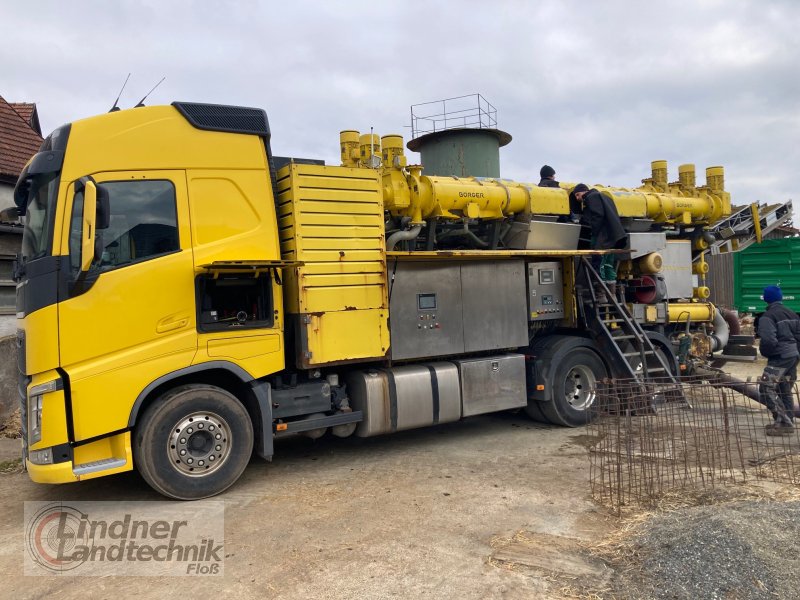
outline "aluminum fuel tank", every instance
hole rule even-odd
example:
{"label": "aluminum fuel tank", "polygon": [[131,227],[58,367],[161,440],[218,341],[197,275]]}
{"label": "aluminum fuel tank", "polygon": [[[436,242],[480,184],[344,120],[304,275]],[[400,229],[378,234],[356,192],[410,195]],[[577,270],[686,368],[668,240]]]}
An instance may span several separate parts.
{"label": "aluminum fuel tank", "polygon": [[396,367],[391,369],[373,370],[352,372],[346,378],[352,409],[363,411],[365,419],[357,425],[356,436],[366,437],[459,420],[461,416],[461,399],[458,369],[452,362],[437,362],[427,364]]}

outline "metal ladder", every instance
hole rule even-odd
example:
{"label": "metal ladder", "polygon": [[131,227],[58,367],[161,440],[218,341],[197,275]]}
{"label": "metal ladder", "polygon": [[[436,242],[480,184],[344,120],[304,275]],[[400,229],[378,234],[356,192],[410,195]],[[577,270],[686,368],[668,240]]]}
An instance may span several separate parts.
{"label": "metal ladder", "polygon": [[[586,257],[581,259],[588,284],[581,292],[584,300],[581,305],[585,322],[591,335],[611,365],[613,377],[638,379],[645,383],[655,377],[665,384],[674,384],[676,389],[680,388],[678,379],[638,322],[633,319],[626,306],[613,296],[608,288]],[[594,286],[600,286],[604,288],[609,301],[605,303],[598,303]],[[631,359],[640,358],[642,367],[641,373],[631,365]],[[650,358],[651,365],[647,365]]]}

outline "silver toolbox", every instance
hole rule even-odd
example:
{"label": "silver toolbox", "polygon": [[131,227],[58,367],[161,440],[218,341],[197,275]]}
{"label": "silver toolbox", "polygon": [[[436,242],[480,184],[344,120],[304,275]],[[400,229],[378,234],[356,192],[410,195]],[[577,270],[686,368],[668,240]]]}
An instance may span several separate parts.
{"label": "silver toolbox", "polygon": [[438,362],[429,364],[405,366],[389,369],[351,372],[346,379],[352,409],[363,411],[365,419],[357,425],[356,435],[366,437],[454,421],[461,418],[461,404],[458,371],[454,363]]}
{"label": "silver toolbox", "polygon": [[628,240],[628,248],[631,249],[631,258],[634,259],[644,256],[653,252],[658,252],[663,251],[666,245],[666,234],[662,232],[648,232],[644,233],[636,232],[630,232]]}
{"label": "silver toolbox", "polygon": [[506,354],[488,358],[468,359],[454,361],[458,367],[461,380],[462,414],[464,417],[503,410],[527,406],[525,363],[524,354]]}
{"label": "silver toolbox", "polygon": [[507,246],[514,249],[541,250],[577,250],[581,225],[569,223],[558,223],[532,220],[528,223],[520,222],[513,222],[505,240]]}

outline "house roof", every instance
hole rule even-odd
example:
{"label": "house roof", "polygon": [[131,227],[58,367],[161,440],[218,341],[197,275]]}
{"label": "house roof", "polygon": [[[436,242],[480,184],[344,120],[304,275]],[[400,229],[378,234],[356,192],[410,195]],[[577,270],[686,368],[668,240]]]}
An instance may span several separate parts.
{"label": "house roof", "polygon": [[38,112],[35,103],[12,102],[14,103],[9,103],[12,107],[39,135],[42,135],[40,124],[39,125]]}
{"label": "house roof", "polygon": [[38,150],[44,140],[7,101],[0,96],[0,178],[9,181],[15,181],[28,161]]}

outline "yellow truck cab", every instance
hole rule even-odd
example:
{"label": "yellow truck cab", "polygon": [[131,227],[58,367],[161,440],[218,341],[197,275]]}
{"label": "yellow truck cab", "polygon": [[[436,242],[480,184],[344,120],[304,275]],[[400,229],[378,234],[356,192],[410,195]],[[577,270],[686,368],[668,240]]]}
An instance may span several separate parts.
{"label": "yellow truck cab", "polygon": [[[259,435],[258,452],[270,456],[272,423],[261,423],[261,410],[269,412],[266,384],[258,379],[284,369],[282,294],[279,283],[280,252],[268,154],[269,129],[263,111],[203,116],[193,105],[182,105],[121,111],[73,123],[55,130],[23,173],[15,195],[27,211],[18,291],[19,357],[26,403],[27,468],[35,481],[62,483],[131,469],[134,465],[133,428],[157,396],[170,389],[172,402],[192,405],[169,437],[169,450],[162,458],[186,466],[181,473],[191,485],[200,470],[228,478],[213,485],[226,488],[248,460],[255,430]],[[210,263],[233,260],[243,263],[240,270],[229,264],[215,270]],[[242,400],[222,409],[232,391]],[[166,494],[187,497],[192,494],[158,488]],[[267,427],[268,447],[264,448],[262,427]]]}
{"label": "yellow truck cab", "polygon": [[[155,490],[172,498],[193,499],[217,494],[237,481],[253,453],[270,460],[275,438],[290,435],[372,436],[506,409],[523,409],[539,420],[572,427],[588,421],[598,382],[608,376],[677,377],[674,333],[685,334],[687,314],[694,325],[719,322],[715,310],[692,285],[693,232],[731,211],[719,169],[718,184],[674,190],[657,182],[638,191],[607,189],[635,235],[654,226],[623,258],[618,291],[603,305],[595,290],[610,290],[585,260],[604,251],[578,249],[580,226],[569,222],[569,184],[555,190],[497,179],[426,177],[420,167],[406,166],[400,136],[386,136],[382,162],[372,138],[359,149],[357,132],[341,132],[342,166],[330,166],[311,160],[273,160],[267,115],[260,109],[179,102],[169,106],[142,107],[80,120],[55,130],[25,168],[14,192],[18,212],[25,220],[23,247],[16,272],[19,362],[25,465],[34,482],[65,483],[137,469]],[[698,330],[696,348],[719,349],[725,342]],[[666,267],[686,273],[667,285],[659,273],[662,253]]]}

